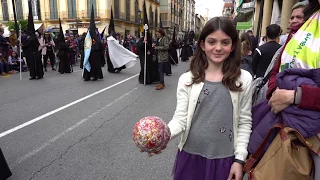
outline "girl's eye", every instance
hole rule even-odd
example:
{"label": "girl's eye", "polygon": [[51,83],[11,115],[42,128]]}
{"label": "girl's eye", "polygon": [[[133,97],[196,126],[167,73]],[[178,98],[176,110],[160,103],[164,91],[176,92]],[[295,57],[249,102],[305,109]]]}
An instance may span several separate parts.
{"label": "girl's eye", "polygon": [[209,44],[214,44],[216,42],[212,41],[208,41]]}
{"label": "girl's eye", "polygon": [[229,45],[231,43],[228,41],[223,41],[222,44],[225,45]]}

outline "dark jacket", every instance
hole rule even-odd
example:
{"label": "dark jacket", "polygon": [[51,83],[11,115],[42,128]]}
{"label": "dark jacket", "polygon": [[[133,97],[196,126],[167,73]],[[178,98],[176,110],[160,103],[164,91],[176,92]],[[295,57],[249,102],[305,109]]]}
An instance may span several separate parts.
{"label": "dark jacket", "polygon": [[281,45],[274,41],[270,41],[259,47],[254,50],[253,57],[252,66],[253,74],[257,77],[263,77],[271,61],[273,56],[277,50],[281,47]]}
{"label": "dark jacket", "polygon": [[253,74],[252,69],[251,65],[252,67],[252,56],[250,55],[246,56],[241,58],[241,69],[248,71],[252,76]]}

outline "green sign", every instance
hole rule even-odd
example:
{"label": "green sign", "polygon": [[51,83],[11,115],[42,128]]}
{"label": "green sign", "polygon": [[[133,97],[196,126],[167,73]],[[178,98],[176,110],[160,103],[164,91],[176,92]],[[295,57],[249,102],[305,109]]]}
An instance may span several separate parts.
{"label": "green sign", "polygon": [[237,24],[236,29],[239,30],[247,30],[251,28],[252,26],[252,22],[237,22]]}

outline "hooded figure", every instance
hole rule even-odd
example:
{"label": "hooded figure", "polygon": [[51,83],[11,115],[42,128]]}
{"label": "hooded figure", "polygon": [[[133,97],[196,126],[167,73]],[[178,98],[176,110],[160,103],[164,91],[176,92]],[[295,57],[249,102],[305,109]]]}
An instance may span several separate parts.
{"label": "hooded figure", "polygon": [[[108,44],[106,50],[107,64],[108,68],[108,72],[113,73],[119,73],[121,70],[126,68],[126,66],[124,65],[120,67],[116,68],[114,66],[110,58],[109,48]],[[117,36],[115,31],[113,15],[112,6],[111,9],[111,14],[110,23],[108,29],[109,38],[111,36],[116,40],[117,40]]]}
{"label": "hooded figure", "polygon": [[35,30],[34,25],[32,11],[31,1],[29,0],[28,3],[29,12],[28,16],[27,33],[26,31],[27,37],[27,39],[23,42],[22,46],[24,54],[25,52],[26,59],[30,74],[30,80],[35,79],[42,79],[44,74],[43,69],[43,67],[41,59],[41,55],[39,51],[38,52],[39,43],[38,38],[35,34]]}
{"label": "hooded figure", "polygon": [[65,41],[64,34],[62,29],[60,17],[59,19],[60,31],[57,38],[57,45],[58,53],[57,55],[59,59],[59,67],[58,72],[60,72],[62,74],[67,73],[71,73],[71,66],[69,58],[68,59],[69,48]]}
{"label": "hooded figure", "polygon": [[182,48],[180,58],[181,56],[181,61],[188,61],[190,56],[189,57],[190,53],[187,51],[191,49],[189,48],[190,46],[188,40],[189,39],[188,36],[189,32],[185,32],[183,45]]}
{"label": "hooded figure", "polygon": [[[147,29],[147,42],[146,48],[147,52],[145,52],[145,44],[144,40],[145,36],[145,33],[143,29],[141,29],[141,33],[142,35],[137,44],[137,53],[139,57],[141,70],[139,76],[139,83],[144,84],[144,73],[145,53],[146,55],[146,84],[150,84],[154,83],[159,82],[158,62],[156,57],[154,48],[152,48],[152,39],[151,35]],[[143,7],[144,19],[144,23],[142,24],[148,24],[148,20],[145,2],[144,1]]]}
{"label": "hooded figure", "polygon": [[89,58],[89,62],[91,67],[90,72],[85,68],[83,67],[84,70],[83,75],[84,81],[89,81],[92,77],[94,82],[95,81],[99,79],[103,79],[103,77],[102,68],[101,70],[103,59],[102,61],[103,56],[101,57],[102,53],[103,55],[104,48],[103,50],[103,45],[96,31],[96,28],[94,18],[94,13],[93,4],[92,6],[91,17],[90,21],[90,25],[89,30],[92,41],[91,50]]}
{"label": "hooded figure", "polygon": [[172,39],[170,44],[169,55],[169,62],[173,65],[178,65],[178,61],[177,50],[179,46],[176,41],[175,32],[175,26],[174,29]]}

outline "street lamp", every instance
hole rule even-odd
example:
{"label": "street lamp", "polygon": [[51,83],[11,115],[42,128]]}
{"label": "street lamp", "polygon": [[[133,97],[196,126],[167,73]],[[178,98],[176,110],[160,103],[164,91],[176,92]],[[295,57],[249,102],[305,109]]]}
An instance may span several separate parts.
{"label": "street lamp", "polygon": [[[138,8],[137,12],[139,20],[138,34],[138,38],[140,38],[140,34],[141,20],[141,12]],[[137,18],[137,17],[136,16],[136,18]]]}

